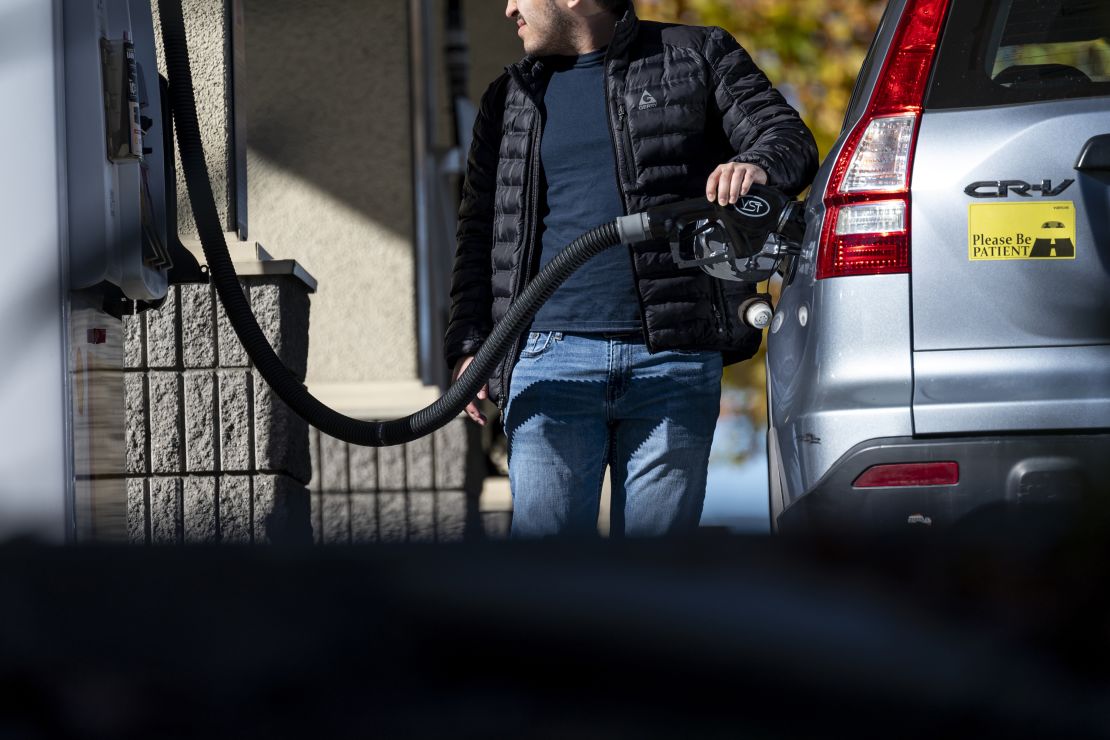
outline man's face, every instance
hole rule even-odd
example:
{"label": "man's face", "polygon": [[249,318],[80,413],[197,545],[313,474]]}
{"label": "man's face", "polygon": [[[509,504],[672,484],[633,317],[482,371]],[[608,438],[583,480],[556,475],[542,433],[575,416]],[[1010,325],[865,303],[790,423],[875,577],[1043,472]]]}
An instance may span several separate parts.
{"label": "man's face", "polygon": [[518,36],[522,39],[525,53],[534,56],[541,56],[557,54],[573,54],[573,17],[569,10],[561,6],[560,0],[508,0],[505,15],[517,25]]}

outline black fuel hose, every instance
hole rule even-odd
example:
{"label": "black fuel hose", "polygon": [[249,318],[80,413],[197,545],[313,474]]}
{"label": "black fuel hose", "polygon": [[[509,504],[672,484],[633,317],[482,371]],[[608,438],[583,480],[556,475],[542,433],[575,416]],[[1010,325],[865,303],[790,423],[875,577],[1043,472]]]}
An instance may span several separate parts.
{"label": "black fuel hose", "polygon": [[616,222],[597,227],[574,240],[532,280],[490,334],[463,375],[434,403],[407,417],[389,421],[363,421],[342,414],[321,403],[281,361],[262,332],[242,290],[227,248],[215,205],[201,140],[180,0],[159,0],[160,19],[174,120],[185,180],[210,276],[235,331],[259,373],[292,410],[322,432],[352,444],[378,447],[405,443],[428,434],[450,422],[468,405],[521,333],[528,327],[536,311],[571,274],[595,255],[628,239]]}

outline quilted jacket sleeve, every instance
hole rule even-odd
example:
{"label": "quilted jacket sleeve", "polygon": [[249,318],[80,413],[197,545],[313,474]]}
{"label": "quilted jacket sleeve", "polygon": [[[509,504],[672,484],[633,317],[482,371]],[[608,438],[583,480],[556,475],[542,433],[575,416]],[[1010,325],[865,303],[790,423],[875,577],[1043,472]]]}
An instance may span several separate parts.
{"label": "quilted jacket sleeve", "polygon": [[757,164],[769,174],[769,184],[795,196],[810,184],[817,171],[817,148],[812,134],[797,112],[771,84],[749,55],[729,33],[719,28],[712,28],[707,36],[703,53],[708,64],[714,88],[714,97],[721,116],[725,132],[737,154],[731,161]]}
{"label": "quilted jacket sleeve", "polygon": [[468,160],[458,220],[456,255],[453,270],[450,296],[452,302],[444,344],[445,359],[451,369],[461,357],[476,353],[492,328],[491,309],[492,305],[491,262],[497,165],[499,156],[502,126],[502,115],[507,75],[503,75],[489,87],[481,100]]}

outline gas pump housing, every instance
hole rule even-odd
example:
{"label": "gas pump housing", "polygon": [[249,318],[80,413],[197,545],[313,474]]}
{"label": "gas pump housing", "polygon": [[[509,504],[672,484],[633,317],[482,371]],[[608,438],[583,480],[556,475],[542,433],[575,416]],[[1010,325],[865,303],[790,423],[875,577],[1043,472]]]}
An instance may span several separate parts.
{"label": "gas pump housing", "polygon": [[166,144],[151,5],[145,0],[0,0],[0,97],[20,114],[0,117],[0,139],[6,142],[6,165],[0,172],[0,235],[8,259],[0,278],[0,364],[5,369],[0,391],[0,540],[19,535],[52,542],[123,539],[126,535],[126,495],[122,473],[123,374],[121,306],[157,302],[166,295],[178,241],[167,210],[167,167]]}

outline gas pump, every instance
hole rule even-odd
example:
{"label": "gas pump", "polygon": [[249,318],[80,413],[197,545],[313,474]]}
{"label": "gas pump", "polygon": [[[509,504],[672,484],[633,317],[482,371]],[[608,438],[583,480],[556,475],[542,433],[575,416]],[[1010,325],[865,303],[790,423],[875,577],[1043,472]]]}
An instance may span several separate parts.
{"label": "gas pump", "polygon": [[129,299],[155,301],[166,295],[169,269],[172,264],[167,240],[165,159],[162,116],[150,3],[130,0],[97,0],[97,2],[63,2],[67,184],[69,222],[81,227],[70,231],[70,283],[73,290],[107,287],[108,294],[118,291]]}

